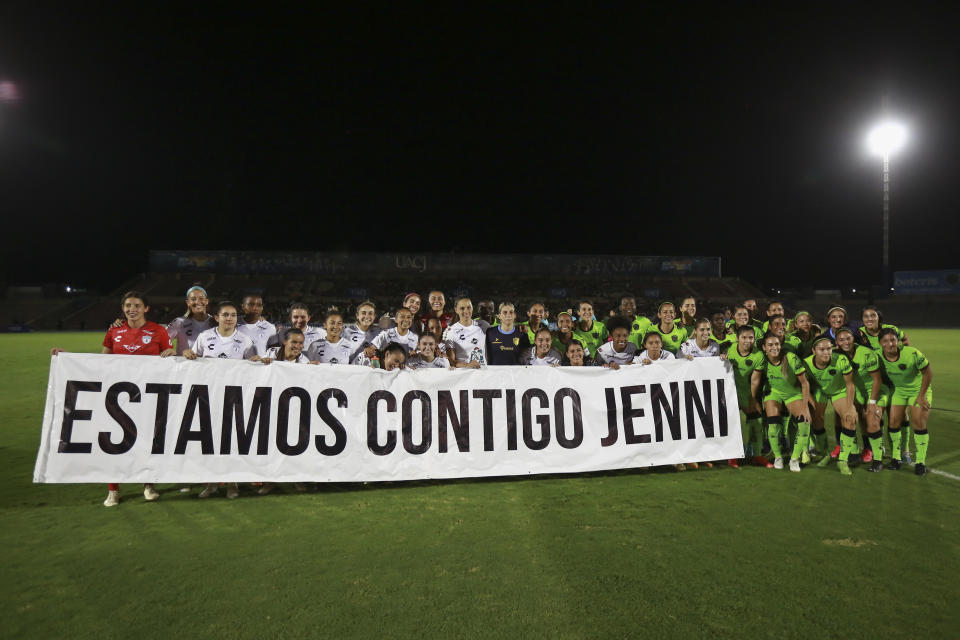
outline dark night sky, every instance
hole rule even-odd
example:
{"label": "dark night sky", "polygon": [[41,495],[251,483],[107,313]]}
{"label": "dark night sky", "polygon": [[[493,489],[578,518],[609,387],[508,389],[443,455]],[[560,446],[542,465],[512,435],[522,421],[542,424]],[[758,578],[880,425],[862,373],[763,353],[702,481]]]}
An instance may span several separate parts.
{"label": "dark night sky", "polygon": [[210,7],[70,4],[66,8],[16,1],[0,7],[0,79],[15,83],[20,99],[0,105],[0,212],[16,232],[3,234],[3,267],[7,283],[62,281],[110,287],[145,266],[147,248],[224,248],[627,253],[722,255],[725,273],[779,285],[856,286],[880,281],[880,163],[863,151],[865,127],[880,114],[882,98],[911,125],[910,145],[893,163],[892,265],[895,269],[956,267],[957,208],[954,192],[960,167],[960,69],[954,14],[905,3],[901,8],[709,4],[678,10],[666,2],[627,13],[486,5],[475,10],[410,8],[404,3],[346,12],[267,6],[241,11],[235,3]]}

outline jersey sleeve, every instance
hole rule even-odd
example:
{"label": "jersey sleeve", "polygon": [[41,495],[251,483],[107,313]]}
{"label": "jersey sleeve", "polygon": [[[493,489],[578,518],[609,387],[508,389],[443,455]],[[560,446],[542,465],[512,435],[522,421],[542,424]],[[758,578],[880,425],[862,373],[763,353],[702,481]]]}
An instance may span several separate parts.
{"label": "jersey sleeve", "polygon": [[161,352],[172,349],[172,341],[166,329],[161,326],[158,329],[156,333],[159,340],[159,348]]}
{"label": "jersey sleeve", "polygon": [[387,339],[387,333],[388,332],[384,331],[375,336],[371,341],[371,345],[375,347],[378,351],[382,351],[388,344]]}
{"label": "jersey sleeve", "polygon": [[788,352],[787,351],[786,356],[789,364],[795,375],[800,376],[798,375],[803,374],[806,372],[806,368],[804,362],[798,357],[792,353]]}
{"label": "jersey sleeve", "polygon": [[166,330],[168,335],[171,342],[179,338],[179,333],[183,320],[181,317],[178,317],[173,320],[166,326]]}
{"label": "jersey sleeve", "polygon": [[921,371],[925,369],[929,366],[929,362],[923,353],[918,350],[914,350],[914,359],[917,370]]}
{"label": "jersey sleeve", "polygon": [[111,327],[106,333],[104,338],[102,342],[102,346],[111,350],[113,350],[113,330]]}
{"label": "jersey sleeve", "polygon": [[244,350],[243,359],[249,359],[255,355],[257,355],[257,350],[255,345],[254,345],[251,340],[251,344]]}
{"label": "jersey sleeve", "polygon": [[838,358],[837,367],[840,373],[845,376],[852,373],[853,369],[851,364],[849,360],[846,356],[841,354]]}
{"label": "jersey sleeve", "polygon": [[202,331],[194,341],[190,348],[198,357],[203,357],[204,353],[204,345],[202,341],[203,333]]}

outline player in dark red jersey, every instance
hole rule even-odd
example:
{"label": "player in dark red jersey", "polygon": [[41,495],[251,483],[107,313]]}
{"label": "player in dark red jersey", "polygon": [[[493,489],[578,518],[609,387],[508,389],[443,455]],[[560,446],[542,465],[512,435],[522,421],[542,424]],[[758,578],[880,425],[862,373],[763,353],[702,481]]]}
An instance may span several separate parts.
{"label": "player in dark red jersey", "polygon": [[[129,291],[122,296],[122,311],[125,321],[119,326],[110,326],[102,343],[102,354],[146,355],[166,357],[176,354],[166,330],[162,325],[146,320],[146,314],[149,310],[149,304],[144,294],[136,291]],[[108,495],[103,504],[108,507],[117,505],[120,500],[119,483],[109,483],[108,488]],[[154,488],[153,484],[147,483],[144,487],[144,498],[150,502],[160,497]],[[54,348],[51,353],[55,355],[64,349]]]}

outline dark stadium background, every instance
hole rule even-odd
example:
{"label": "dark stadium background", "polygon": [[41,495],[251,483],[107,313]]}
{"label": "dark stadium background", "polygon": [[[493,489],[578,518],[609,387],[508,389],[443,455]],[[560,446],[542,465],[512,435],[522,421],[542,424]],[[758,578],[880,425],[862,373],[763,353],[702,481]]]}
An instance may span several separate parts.
{"label": "dark stadium background", "polygon": [[727,274],[764,286],[863,287],[880,283],[880,168],[863,150],[863,133],[886,104],[913,124],[911,144],[893,165],[892,268],[897,269],[954,268],[960,67],[953,14],[947,8],[757,4],[650,5],[624,13],[603,8],[496,5],[457,6],[386,4],[348,11],[287,5],[97,5],[12,2],[0,7],[0,80],[15,83],[16,95],[0,104],[0,205],[8,230],[3,235],[3,284],[65,282],[106,292],[147,267],[147,249],[235,249],[720,255]]}

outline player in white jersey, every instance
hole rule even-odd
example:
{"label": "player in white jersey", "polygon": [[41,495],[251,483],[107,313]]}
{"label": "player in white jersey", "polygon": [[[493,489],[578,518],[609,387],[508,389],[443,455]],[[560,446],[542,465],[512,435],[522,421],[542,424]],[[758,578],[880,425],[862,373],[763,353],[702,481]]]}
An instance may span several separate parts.
{"label": "player in white jersey", "polygon": [[268,348],[266,356],[259,360],[266,365],[275,360],[292,363],[305,364],[309,364],[310,361],[303,352],[305,341],[304,333],[299,329],[294,327],[286,330],[283,345]]}
{"label": "player in white jersey", "polygon": [[533,347],[525,351],[522,355],[519,363],[524,365],[541,366],[552,366],[556,367],[561,365],[562,357],[558,351],[552,347],[553,339],[553,335],[547,327],[541,327],[536,334]]}
{"label": "player in white jersey", "polygon": [[473,307],[471,299],[463,297],[457,300],[455,307],[455,311],[459,317],[458,321],[448,327],[445,334],[445,340],[449,349],[453,350],[454,359],[452,363],[455,368],[479,368],[486,364],[486,343],[484,330],[472,320]]}
{"label": "player in white jersey", "polygon": [[231,302],[226,301],[219,304],[215,318],[219,326],[201,332],[191,347],[183,352],[183,356],[190,361],[198,358],[259,359],[255,346],[249,337],[239,332],[237,307]]}
{"label": "player in white jersey", "polygon": [[414,316],[410,310],[403,307],[397,310],[395,317],[397,326],[384,330],[372,340],[371,345],[364,350],[367,357],[373,357],[377,351],[382,351],[388,344],[395,343],[401,345],[408,354],[416,350],[419,337],[411,328]]}
{"label": "player in white jersey", "polygon": [[264,356],[270,341],[277,333],[276,327],[262,317],[263,305],[262,296],[255,294],[248,294],[243,299],[242,304],[243,322],[239,323],[237,330],[251,339],[255,346],[257,355]]}
{"label": "player in white jersey", "polygon": [[[255,347],[249,337],[240,333],[237,327],[238,321],[237,307],[231,302],[224,301],[218,305],[215,318],[219,325],[201,333],[192,347],[184,352],[183,356],[190,361],[200,357],[211,358],[246,359],[259,360]],[[217,493],[219,483],[209,483],[197,497],[205,499]],[[239,496],[239,490],[236,482],[227,484],[227,498],[233,499]]]}
{"label": "player in white jersey", "polygon": [[183,316],[175,318],[166,328],[171,342],[175,342],[176,354],[181,357],[184,351],[189,349],[201,332],[217,326],[217,322],[207,311],[209,301],[205,290],[199,286],[193,286],[186,291],[186,303],[187,311]]}
{"label": "player in white jersey", "polygon": [[342,335],[343,321],[340,312],[332,312],[327,315],[325,327],[327,334],[326,338],[312,343],[306,355],[311,363],[350,364],[367,364],[368,361],[362,351],[356,353],[352,342]]}
{"label": "player in white jersey", "polygon": [[446,357],[439,354],[437,350],[437,341],[434,335],[429,333],[424,333],[419,339],[417,351],[409,357],[406,363],[406,368],[411,369],[437,368],[446,369],[450,369],[450,364]]}
{"label": "player in white jersey", "polygon": [[621,316],[614,316],[606,324],[611,340],[601,345],[597,350],[593,364],[614,369],[633,364],[637,351],[636,345],[629,341],[630,329],[630,322]]}
{"label": "player in white jersey", "polygon": [[302,332],[304,339],[304,350],[308,349],[311,344],[315,341],[326,337],[326,330],[322,327],[317,327],[309,325],[311,318],[309,308],[303,303],[298,302],[292,304],[289,309],[290,321],[290,327],[278,328],[278,332],[268,343],[268,348],[277,347],[281,346],[285,341],[286,334],[292,327]]}
{"label": "player in white jersey", "polygon": [[680,354],[688,360],[701,357],[718,357],[720,353],[719,343],[710,337],[711,325],[710,321],[706,319],[700,319],[695,324],[694,333],[694,337],[681,344],[680,350]]}
{"label": "player in white jersey", "polygon": [[372,344],[373,340],[382,330],[376,323],[376,307],[371,301],[364,301],[357,308],[356,323],[346,326],[343,330],[343,338],[352,345],[352,357],[357,357]]}
{"label": "player in white jersey", "polygon": [[644,338],[644,350],[637,355],[634,361],[635,364],[647,365],[659,362],[674,360],[675,356],[669,351],[662,348],[663,344],[661,334],[654,332],[650,332]]}

